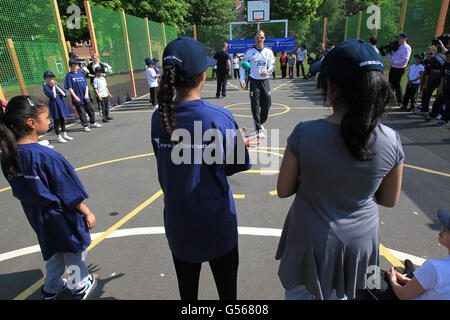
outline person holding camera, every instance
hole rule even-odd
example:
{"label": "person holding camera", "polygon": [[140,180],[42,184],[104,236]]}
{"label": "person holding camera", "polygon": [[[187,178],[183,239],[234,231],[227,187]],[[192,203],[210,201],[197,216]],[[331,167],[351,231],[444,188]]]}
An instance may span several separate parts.
{"label": "person holding camera", "polygon": [[404,73],[409,61],[412,51],[411,47],[407,42],[408,36],[406,33],[402,33],[397,36],[397,42],[399,46],[397,50],[392,54],[388,53],[387,56],[392,64],[389,74],[389,82],[393,91],[394,91],[397,103],[401,103],[402,99],[401,79]]}
{"label": "person holding camera", "polygon": [[423,88],[422,101],[421,109],[414,112],[416,113],[424,115],[426,120],[430,120],[431,118],[429,114],[429,105],[432,94],[440,85],[441,79],[442,65],[440,61],[436,58],[437,50],[436,46],[429,46],[426,51],[426,58],[424,62],[425,71],[424,74],[425,79]]}

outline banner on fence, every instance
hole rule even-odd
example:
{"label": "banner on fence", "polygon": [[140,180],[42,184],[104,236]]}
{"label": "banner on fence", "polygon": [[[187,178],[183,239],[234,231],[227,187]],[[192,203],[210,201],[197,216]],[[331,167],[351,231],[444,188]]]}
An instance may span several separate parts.
{"label": "banner on fence", "polygon": [[[267,38],[264,43],[265,46],[270,48],[273,52],[286,51],[290,51],[295,49],[296,43],[296,37],[289,37],[287,38]],[[228,53],[232,54],[233,53],[244,53],[249,49],[255,46],[255,39],[247,39],[245,40],[228,40]]]}

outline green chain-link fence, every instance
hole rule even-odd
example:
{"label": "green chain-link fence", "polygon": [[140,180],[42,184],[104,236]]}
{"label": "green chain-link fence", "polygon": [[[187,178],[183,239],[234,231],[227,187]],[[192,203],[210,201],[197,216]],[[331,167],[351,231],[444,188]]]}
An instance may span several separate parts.
{"label": "green chain-link fence", "polygon": [[[93,28],[95,33],[100,61],[108,63],[112,68],[113,72],[107,76],[108,85],[116,103],[120,103],[133,97],[133,85],[131,76],[130,59],[132,64],[134,80],[134,86],[136,89],[136,96],[140,96],[144,94],[148,93],[148,88],[145,70],[145,58],[155,58],[161,60],[163,51],[166,44],[177,37],[177,31],[174,27],[164,25],[160,23],[149,21],[145,19],[126,14],[123,20],[122,13],[90,5],[93,23]],[[128,57],[126,38],[127,33],[131,58]],[[126,23],[126,33],[124,23]]]}
{"label": "green chain-link fence", "polygon": [[67,70],[66,61],[59,32],[55,9],[51,0],[1,0],[0,5],[0,84],[2,88],[4,97],[8,100],[17,95],[27,93],[46,102],[48,100],[43,93],[43,73],[48,70],[52,71],[56,77],[56,81],[62,84]]}

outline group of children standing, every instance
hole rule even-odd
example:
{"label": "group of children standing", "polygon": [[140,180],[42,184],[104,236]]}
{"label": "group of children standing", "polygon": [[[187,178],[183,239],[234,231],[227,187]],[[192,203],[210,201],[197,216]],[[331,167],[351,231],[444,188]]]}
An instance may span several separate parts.
{"label": "group of children standing", "polygon": [[[426,58],[421,54],[414,55],[415,63],[410,68],[408,76],[408,81],[400,110],[414,111],[414,113],[424,115],[426,120],[437,119],[440,125],[448,125],[450,118],[450,86],[449,75],[450,77],[450,51],[446,51],[445,60],[438,56],[436,47],[432,46],[426,50]],[[429,102],[433,93],[437,88],[437,95],[432,107],[431,114],[429,111]],[[419,91],[422,97],[421,108],[417,108],[416,102]]]}
{"label": "group of children standing", "polygon": [[[63,144],[74,139],[67,135],[65,124],[65,118],[70,117],[70,112],[65,100],[67,94],[65,89],[69,91],[70,96],[79,116],[84,132],[91,132],[90,127],[98,128],[103,126],[95,121],[95,112],[93,108],[88,85],[86,77],[81,69],[77,60],[73,59],[69,61],[70,72],[65,76],[64,89],[56,82],[54,73],[47,70],[44,74],[45,83],[43,87],[44,94],[50,99],[48,104],[58,142]],[[95,68],[95,76],[92,82],[103,123],[113,119],[109,114],[109,101],[112,97],[101,67]],[[89,122],[86,116],[86,112],[89,118]]]}

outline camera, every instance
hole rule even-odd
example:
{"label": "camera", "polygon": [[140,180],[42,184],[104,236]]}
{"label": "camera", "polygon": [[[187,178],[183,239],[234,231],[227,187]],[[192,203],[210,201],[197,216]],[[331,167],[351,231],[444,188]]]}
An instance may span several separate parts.
{"label": "camera", "polygon": [[384,45],[379,48],[380,53],[382,56],[386,56],[387,53],[391,53],[397,51],[399,47],[397,40],[396,40],[394,41],[393,41],[388,44]]}
{"label": "camera", "polygon": [[439,39],[442,43],[444,47],[447,47],[450,40],[450,34],[442,34],[442,35],[434,37],[434,38],[432,41],[432,45],[436,46],[438,48],[438,52],[440,53],[443,51],[444,51],[440,42],[439,43]]}

